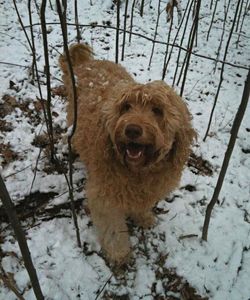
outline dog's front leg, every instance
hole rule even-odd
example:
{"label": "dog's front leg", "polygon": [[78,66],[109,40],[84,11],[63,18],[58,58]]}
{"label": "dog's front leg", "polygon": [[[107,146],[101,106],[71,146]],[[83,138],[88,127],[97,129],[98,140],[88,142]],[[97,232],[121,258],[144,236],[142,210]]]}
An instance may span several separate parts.
{"label": "dog's front leg", "polygon": [[104,251],[110,260],[111,261],[118,264],[121,264],[125,262],[129,256],[130,250],[130,243],[129,239],[128,230],[125,220],[125,215],[121,211],[121,209],[101,205],[100,198],[99,201],[95,203],[95,201],[89,201],[90,210],[93,222],[96,227],[99,239],[102,247]]}

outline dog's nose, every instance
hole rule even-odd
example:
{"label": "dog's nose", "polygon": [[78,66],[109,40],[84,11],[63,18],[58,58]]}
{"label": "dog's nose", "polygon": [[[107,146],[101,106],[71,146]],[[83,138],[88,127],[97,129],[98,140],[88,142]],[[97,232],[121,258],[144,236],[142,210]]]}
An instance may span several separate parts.
{"label": "dog's nose", "polygon": [[136,139],[142,135],[142,131],[143,132],[141,127],[137,125],[133,124],[129,124],[129,126],[128,124],[125,130],[125,134],[128,138],[132,139]]}

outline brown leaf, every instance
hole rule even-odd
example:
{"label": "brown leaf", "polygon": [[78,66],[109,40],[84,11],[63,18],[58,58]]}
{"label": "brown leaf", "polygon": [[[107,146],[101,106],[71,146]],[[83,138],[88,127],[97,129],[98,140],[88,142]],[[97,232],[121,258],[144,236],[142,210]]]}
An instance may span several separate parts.
{"label": "brown leaf", "polygon": [[3,163],[4,165],[13,161],[17,159],[18,158],[18,154],[11,149],[9,144],[4,144],[0,143],[0,151],[2,158],[3,156],[4,161]]}
{"label": "brown leaf", "polygon": [[8,122],[4,120],[0,120],[0,132],[7,132],[12,131],[13,128],[11,124]]}
{"label": "brown leaf", "polygon": [[67,95],[66,89],[64,85],[62,85],[51,89],[52,95],[54,96],[58,95],[56,96],[66,97]]}

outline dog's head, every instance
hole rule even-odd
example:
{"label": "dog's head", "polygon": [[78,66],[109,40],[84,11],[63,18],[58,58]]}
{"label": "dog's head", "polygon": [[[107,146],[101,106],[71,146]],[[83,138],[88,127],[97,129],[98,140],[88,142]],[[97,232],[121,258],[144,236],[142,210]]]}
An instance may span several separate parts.
{"label": "dog's head", "polygon": [[175,92],[163,82],[156,81],[145,85],[137,84],[122,87],[118,94],[113,96],[112,104],[109,103],[105,110],[106,120],[106,128],[113,145],[117,158],[132,171],[139,171],[157,164],[161,161],[167,158],[174,160],[178,163],[184,163],[189,153],[189,149],[194,136],[194,132],[190,124],[190,115],[185,104]]}

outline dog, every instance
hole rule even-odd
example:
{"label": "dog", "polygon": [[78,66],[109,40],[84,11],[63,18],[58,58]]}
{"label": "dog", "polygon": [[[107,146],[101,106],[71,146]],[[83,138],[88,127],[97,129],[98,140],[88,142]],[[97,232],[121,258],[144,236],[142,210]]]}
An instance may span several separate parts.
{"label": "dog", "polygon": [[[98,237],[105,254],[112,263],[119,264],[125,263],[130,254],[130,243],[126,219],[131,218],[139,227],[148,228],[154,225],[155,219],[152,209],[156,203],[172,191],[178,186],[184,166],[189,156],[191,146],[195,138],[196,134],[191,124],[191,116],[183,100],[164,81],[155,81],[144,84],[137,83],[123,67],[110,61],[94,59],[93,51],[87,44],[74,44],[69,49],[70,58],[77,81],[77,100],[78,110],[77,127],[72,142],[74,148],[87,168],[88,176],[86,190],[91,217],[96,228]],[[59,63],[63,73],[63,80],[66,87],[68,100],[67,113],[69,126],[73,124],[74,114],[72,83],[68,64],[65,53],[59,57]]]}

